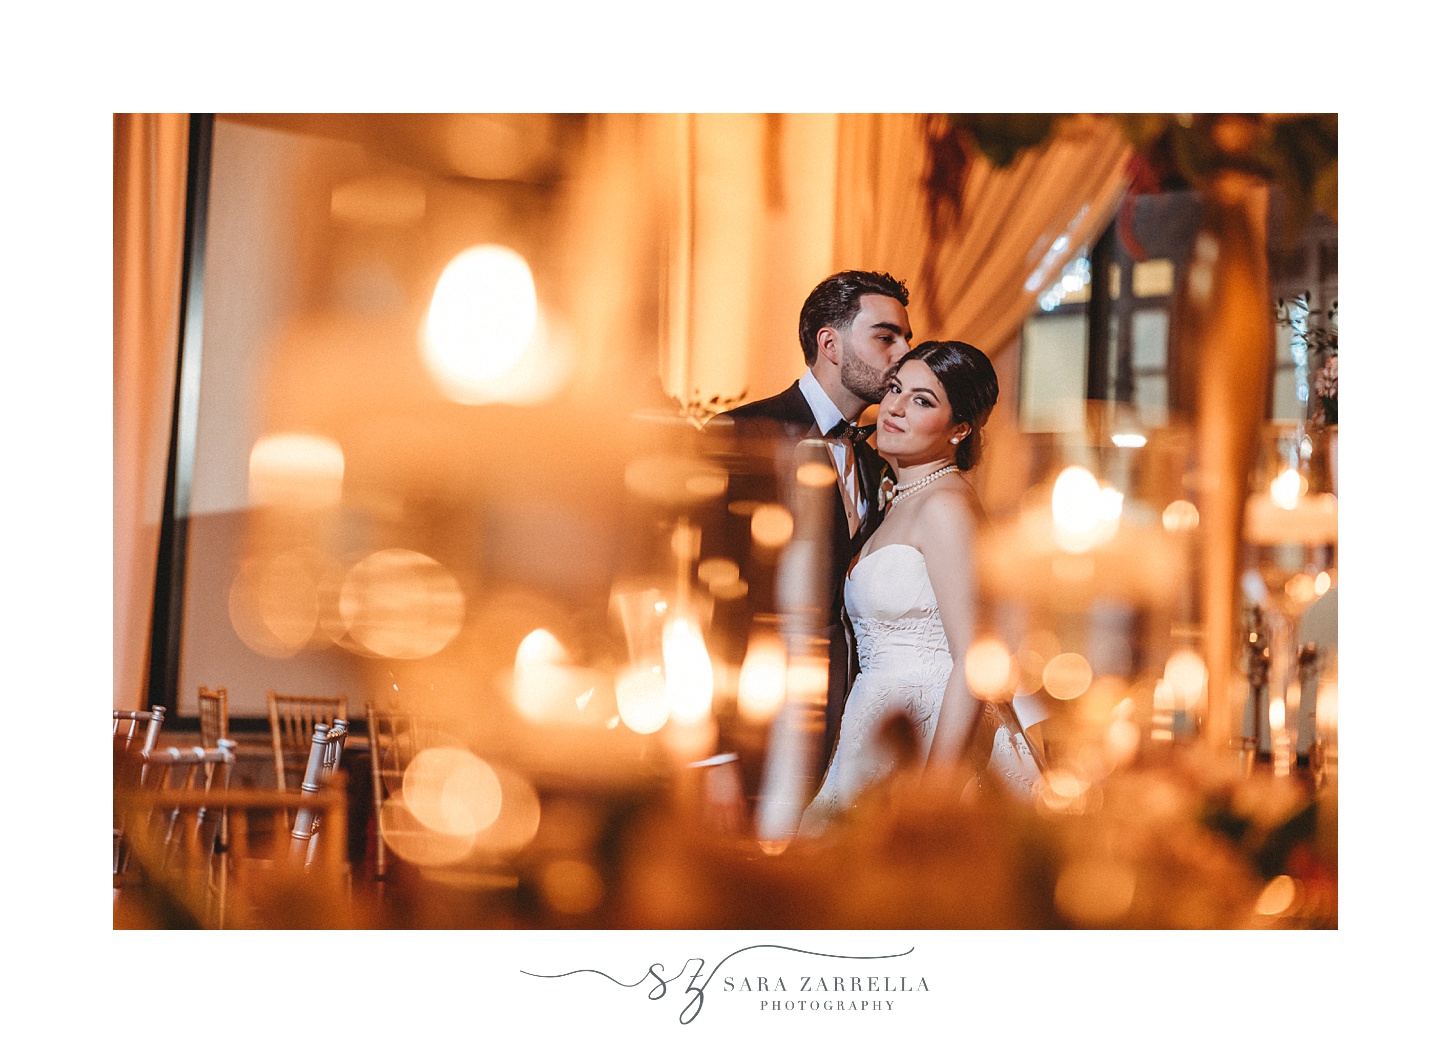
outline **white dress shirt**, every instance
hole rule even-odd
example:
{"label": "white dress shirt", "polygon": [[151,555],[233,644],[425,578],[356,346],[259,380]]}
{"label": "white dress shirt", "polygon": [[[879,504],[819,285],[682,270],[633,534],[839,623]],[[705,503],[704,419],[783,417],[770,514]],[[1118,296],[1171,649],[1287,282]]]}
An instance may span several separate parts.
{"label": "white dress shirt", "polygon": [[[837,471],[838,486],[846,512],[850,534],[855,536],[866,514],[867,504],[860,490],[856,473],[857,462],[851,440],[844,438],[826,439]],[[812,372],[808,370],[797,382],[811,409],[818,429],[825,434],[846,418],[823,389]]]}

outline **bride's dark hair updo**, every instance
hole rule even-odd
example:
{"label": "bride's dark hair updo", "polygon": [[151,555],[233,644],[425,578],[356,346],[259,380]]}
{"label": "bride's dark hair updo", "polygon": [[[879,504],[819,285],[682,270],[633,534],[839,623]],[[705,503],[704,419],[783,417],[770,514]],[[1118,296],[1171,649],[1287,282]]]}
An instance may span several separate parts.
{"label": "bride's dark hair updo", "polygon": [[988,357],[974,346],[958,341],[924,341],[907,352],[892,370],[893,377],[907,361],[917,360],[927,365],[942,385],[948,397],[954,423],[968,422],[971,426],[970,433],[956,446],[956,465],[963,470],[969,470],[980,461],[983,448],[983,429],[997,401],[999,389],[996,373]]}

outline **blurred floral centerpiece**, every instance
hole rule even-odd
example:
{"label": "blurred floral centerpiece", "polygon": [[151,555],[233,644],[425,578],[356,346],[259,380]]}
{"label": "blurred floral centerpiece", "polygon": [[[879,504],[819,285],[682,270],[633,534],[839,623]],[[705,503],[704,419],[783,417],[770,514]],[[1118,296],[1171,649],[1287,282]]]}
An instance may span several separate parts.
{"label": "blurred floral centerpiece", "polygon": [[1316,398],[1315,421],[1327,426],[1338,425],[1338,300],[1332,300],[1324,313],[1312,307],[1311,294],[1307,292],[1289,301],[1282,299],[1277,302],[1277,323],[1296,331],[1306,349],[1306,358],[1314,373],[1312,385]]}

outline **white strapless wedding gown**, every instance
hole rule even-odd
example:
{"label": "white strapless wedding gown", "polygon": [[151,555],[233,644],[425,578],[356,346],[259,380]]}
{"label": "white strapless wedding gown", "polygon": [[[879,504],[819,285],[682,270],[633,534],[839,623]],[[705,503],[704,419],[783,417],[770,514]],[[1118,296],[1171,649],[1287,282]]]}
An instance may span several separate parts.
{"label": "white strapless wedding gown", "polygon": [[[860,671],[846,699],[837,745],[821,789],[803,813],[800,832],[813,835],[849,808],[861,793],[897,769],[893,745],[882,733],[882,726],[896,715],[910,727],[918,756],[915,764],[899,766],[914,772],[920,770],[930,749],[953,662],[935,597],[920,550],[906,544],[886,544],[858,560],[845,580],[844,601],[855,634]],[[1023,739],[1011,734],[988,703],[986,724],[997,723],[990,765],[1011,788],[1026,795],[1040,776]]]}

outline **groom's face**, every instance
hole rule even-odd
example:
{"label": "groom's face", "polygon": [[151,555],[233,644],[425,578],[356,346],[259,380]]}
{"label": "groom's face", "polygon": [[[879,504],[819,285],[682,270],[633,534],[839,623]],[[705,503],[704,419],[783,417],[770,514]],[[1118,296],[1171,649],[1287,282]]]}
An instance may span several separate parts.
{"label": "groom's face", "polygon": [[869,294],[859,299],[860,310],[850,325],[839,332],[842,338],[841,379],[844,388],[864,401],[872,403],[880,402],[886,389],[886,373],[910,348],[912,333],[905,308],[899,301],[885,295]]}

